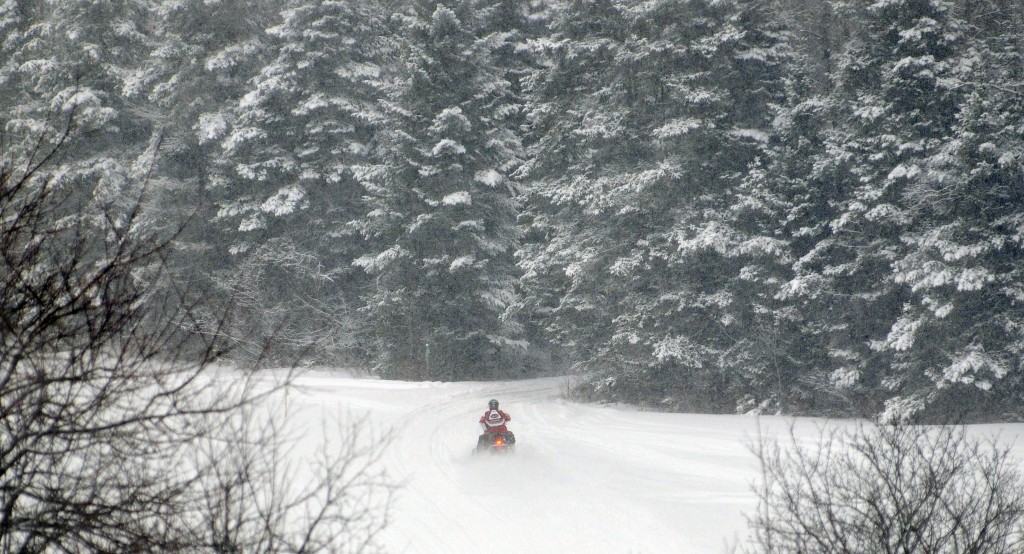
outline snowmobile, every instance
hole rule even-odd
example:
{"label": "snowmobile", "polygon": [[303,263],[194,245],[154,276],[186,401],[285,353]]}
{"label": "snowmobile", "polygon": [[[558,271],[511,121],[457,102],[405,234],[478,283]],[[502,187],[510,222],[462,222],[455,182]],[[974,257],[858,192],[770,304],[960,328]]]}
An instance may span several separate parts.
{"label": "snowmobile", "polygon": [[492,454],[510,454],[514,452],[515,448],[515,436],[510,432],[501,432],[497,433],[485,433],[480,436],[474,454],[485,452],[489,452]]}

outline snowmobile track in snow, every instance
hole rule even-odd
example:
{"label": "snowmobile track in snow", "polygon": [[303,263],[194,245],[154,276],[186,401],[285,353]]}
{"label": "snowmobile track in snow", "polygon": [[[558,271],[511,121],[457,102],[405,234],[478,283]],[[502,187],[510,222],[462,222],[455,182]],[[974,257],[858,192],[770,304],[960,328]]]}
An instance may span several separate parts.
{"label": "snowmobile track in snow", "polygon": [[[756,461],[749,448],[760,427],[767,434],[786,434],[789,421],[782,418],[649,413],[628,408],[577,404],[561,399],[565,378],[486,383],[413,383],[340,377],[312,372],[300,378],[292,402],[301,427],[309,433],[325,425],[325,414],[336,412],[366,413],[375,426],[393,429],[393,439],[383,460],[390,474],[402,482],[388,526],[381,538],[386,551],[394,554],[475,553],[565,554],[574,552],[708,554],[723,553],[747,535],[744,513],[756,507],[751,485],[757,477]],[[509,427],[518,437],[514,456],[472,456],[479,432],[478,420],[492,397],[513,417]],[[822,420],[802,420],[798,428],[810,438]],[[1004,426],[1002,438],[1008,442],[1024,432],[1024,426]],[[1016,441],[1016,453],[1024,455],[1024,441]]]}

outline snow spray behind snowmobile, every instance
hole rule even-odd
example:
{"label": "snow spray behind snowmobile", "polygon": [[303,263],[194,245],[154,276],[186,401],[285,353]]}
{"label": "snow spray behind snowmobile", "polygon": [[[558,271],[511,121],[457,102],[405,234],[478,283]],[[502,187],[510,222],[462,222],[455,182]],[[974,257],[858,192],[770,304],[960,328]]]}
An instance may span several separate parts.
{"label": "snow spray behind snowmobile", "polygon": [[477,446],[473,453],[475,454],[487,452],[494,454],[510,454],[514,452],[515,448],[515,436],[511,431],[491,433],[484,433],[479,437]]}

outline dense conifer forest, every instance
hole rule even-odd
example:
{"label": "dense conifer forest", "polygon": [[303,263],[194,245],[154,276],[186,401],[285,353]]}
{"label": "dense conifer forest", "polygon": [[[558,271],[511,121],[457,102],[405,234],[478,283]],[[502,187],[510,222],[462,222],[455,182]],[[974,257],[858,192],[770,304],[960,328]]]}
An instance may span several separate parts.
{"label": "dense conifer forest", "polygon": [[[207,334],[232,345],[229,356],[366,368],[383,377],[415,380],[505,379],[551,371],[573,371],[579,397],[682,411],[878,416],[884,419],[1021,419],[1024,415],[1024,3],[1009,0],[0,0],[0,130],[6,164],[38,150],[39,139],[73,115],[74,129],[51,174],[78,208],[65,217],[83,219],[95,233],[117,233],[119,209],[143,233],[174,237],[165,272],[134,272],[151,290],[174,289],[209,308],[181,330]],[[227,323],[215,316],[230,305],[234,315]]]}

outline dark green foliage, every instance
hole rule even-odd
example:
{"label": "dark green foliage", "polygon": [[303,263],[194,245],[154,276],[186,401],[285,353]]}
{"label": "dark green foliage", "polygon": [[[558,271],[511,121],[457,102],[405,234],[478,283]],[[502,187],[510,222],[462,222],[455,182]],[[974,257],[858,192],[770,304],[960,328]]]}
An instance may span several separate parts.
{"label": "dark green foliage", "polygon": [[333,364],[358,361],[362,354],[356,343],[355,311],[359,292],[366,283],[363,273],[351,266],[362,250],[362,240],[351,223],[366,211],[362,201],[364,191],[352,169],[377,159],[375,132],[383,117],[377,105],[384,64],[396,51],[376,2],[349,1],[297,3],[280,12],[281,23],[267,28],[263,48],[272,54],[255,74],[236,104],[224,113],[205,114],[198,125],[213,139],[222,125],[225,129],[209,186],[218,206],[216,218],[230,244],[218,244],[218,253],[236,260],[215,278],[223,293],[235,295],[249,317],[236,329],[239,334],[254,332],[264,338],[276,333],[280,338],[274,354]]}
{"label": "dark green foliage", "polygon": [[[220,144],[230,131],[237,101],[249,91],[249,81],[274,54],[263,30],[277,21],[281,2],[218,1],[188,0],[179,2],[157,2],[149,10],[154,43],[143,63],[133,71],[123,93],[134,103],[146,106],[149,117],[153,119],[152,139],[157,145],[150,176],[146,218],[152,223],[173,228],[183,226],[172,246],[177,253],[169,262],[163,287],[190,291],[193,300],[206,307],[212,316],[234,303],[236,318],[231,326],[215,331],[232,336],[238,352],[264,349],[259,338],[264,325],[242,329],[242,323],[251,313],[246,305],[255,301],[249,290],[225,289],[223,279],[247,261],[226,253],[239,240],[233,229],[219,223],[217,216],[225,195],[225,184],[219,164],[222,159]],[[203,320],[204,327],[213,324],[214,317]],[[252,341],[239,341],[242,334]],[[277,320],[265,324],[280,325]]]}
{"label": "dark green foliage", "polygon": [[726,0],[478,0],[373,2],[362,0],[16,2],[0,5],[0,108],[8,144],[27,152],[52,111],[71,113],[87,138],[64,150],[60,180],[79,184],[80,207],[113,214],[133,183],[147,183],[140,223],[150,229],[175,229],[185,220],[161,287],[187,289],[213,307],[235,304],[236,320],[217,330],[261,353],[266,336],[277,335],[276,358],[372,365],[383,375],[404,378],[469,378],[507,376],[546,358],[525,345],[543,344],[583,374],[585,396],[680,410],[849,414],[931,418],[953,411],[964,417],[1021,417],[1024,206],[1019,184],[1024,173],[1024,7],[1010,0]]}
{"label": "dark green foliage", "polygon": [[1020,323],[1022,319],[1020,290],[1022,259],[1020,228],[1024,218],[1024,195],[1021,190],[1024,117],[1024,92],[1021,88],[1024,54],[1021,7],[1000,6],[998,2],[976,2],[956,11],[964,20],[968,33],[986,38],[976,43],[967,60],[972,68],[949,132],[950,139],[920,158],[925,176],[912,180],[905,191],[905,202],[918,207],[918,220],[903,238],[907,251],[894,264],[896,281],[912,291],[896,325],[913,329],[911,339],[894,354],[893,366],[901,373],[919,378],[921,384],[913,394],[932,418],[951,412],[979,418],[985,414],[1019,418],[1022,393]]}
{"label": "dark green foliage", "polygon": [[782,98],[781,64],[788,54],[785,35],[767,20],[763,4],[756,2],[624,2],[569,2],[554,23],[550,66],[533,80],[532,125],[538,139],[527,167],[531,178],[527,216],[536,239],[523,253],[528,291],[536,313],[566,346],[573,350],[580,368],[593,373],[599,393],[630,401],[652,402],[683,409],[732,410],[736,393],[732,368],[723,363],[733,342],[729,335],[743,324],[728,284],[737,267],[735,236],[724,223],[734,188],[759,150],[770,120],[769,104]]}
{"label": "dark green foliage", "polygon": [[110,206],[129,209],[130,199],[138,195],[129,184],[151,167],[154,145],[150,139],[151,121],[145,112],[127,100],[121,92],[153,43],[144,23],[147,6],[133,0],[120,0],[51,2],[23,0],[0,6],[0,37],[4,38],[0,46],[0,130],[18,155],[33,151],[33,139],[46,132],[60,134],[59,123],[67,114],[75,113],[76,130],[87,139],[69,145],[62,150],[60,181],[77,187],[82,205],[97,205],[96,216]]}
{"label": "dark green foliage", "polygon": [[520,109],[504,71],[492,65],[492,41],[477,39],[475,12],[468,1],[447,2],[417,1],[402,19],[402,64],[389,84],[385,103],[382,162],[361,169],[368,211],[358,224],[371,251],[355,262],[375,278],[364,300],[366,335],[377,368],[384,376],[457,379],[498,375],[504,349],[523,348],[517,323],[502,316],[516,304],[514,253],[520,236],[516,224],[515,182],[509,177],[522,160],[521,144],[512,120]]}
{"label": "dark green foliage", "polygon": [[550,64],[531,80],[536,147],[529,160],[528,244],[522,256],[531,311],[591,378],[588,396],[687,409],[873,414],[901,418],[954,411],[962,415],[1007,411],[1019,395],[1020,354],[1014,338],[1016,264],[1016,196],[998,183],[1014,181],[1019,167],[1008,129],[1019,129],[1020,89],[1018,41],[1020,9],[991,2],[912,1],[808,3],[594,2],[564,2],[552,28]]}

